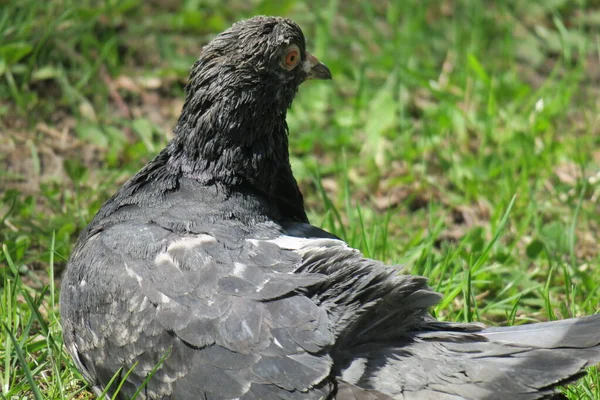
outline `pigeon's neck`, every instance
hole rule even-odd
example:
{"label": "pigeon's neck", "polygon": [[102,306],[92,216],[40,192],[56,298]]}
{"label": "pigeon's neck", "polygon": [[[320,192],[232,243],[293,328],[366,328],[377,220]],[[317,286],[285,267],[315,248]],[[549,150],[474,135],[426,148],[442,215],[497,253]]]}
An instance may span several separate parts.
{"label": "pigeon's neck", "polygon": [[176,136],[169,146],[169,159],[166,166],[170,172],[193,179],[204,185],[220,183],[234,191],[255,192],[274,204],[282,218],[306,222],[302,196],[292,173],[289,160],[287,126],[285,119],[287,113],[265,108],[265,104],[255,104],[237,101],[231,96],[225,96],[202,107],[199,103],[194,110],[193,104],[186,104],[175,131]]}

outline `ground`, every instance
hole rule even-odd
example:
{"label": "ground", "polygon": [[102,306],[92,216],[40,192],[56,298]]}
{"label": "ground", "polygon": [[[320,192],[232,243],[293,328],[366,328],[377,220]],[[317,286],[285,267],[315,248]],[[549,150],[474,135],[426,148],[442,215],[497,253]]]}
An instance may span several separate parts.
{"label": "ground", "polygon": [[[138,0],[70,1],[0,0],[0,316],[0,381],[2,398],[92,398],[63,350],[57,309],[59,280],[75,238],[105,200],[168,141],[181,107],[187,71],[208,40],[236,20],[258,14],[287,15],[303,26],[310,51],[331,68],[334,81],[304,83],[288,117],[293,168],[304,192],[311,222],[337,234],[369,256],[402,265],[398,271],[427,275],[433,287],[446,296],[433,313],[444,320],[479,321],[489,324],[513,324],[597,313],[600,305],[600,167],[600,49],[600,1],[538,0],[491,2],[475,0],[332,1],[316,3],[293,0],[282,1]],[[571,399],[600,397],[600,375],[595,369],[583,381],[564,391]]]}

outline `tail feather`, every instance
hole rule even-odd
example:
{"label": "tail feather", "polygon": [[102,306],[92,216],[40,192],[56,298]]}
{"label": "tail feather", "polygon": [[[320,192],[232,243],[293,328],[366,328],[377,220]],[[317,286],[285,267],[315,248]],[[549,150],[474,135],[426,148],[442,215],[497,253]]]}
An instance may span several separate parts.
{"label": "tail feather", "polygon": [[555,349],[563,348],[566,349],[586,349],[586,354],[592,364],[600,362],[600,313],[592,316],[540,323],[517,326],[488,328],[479,333],[490,341],[510,343],[540,348]]}
{"label": "tail feather", "polygon": [[503,328],[486,328],[478,324],[441,323],[429,315],[427,310],[438,301],[439,295],[433,292],[422,277],[396,275],[394,269],[367,258],[336,240],[320,239],[303,248],[303,265],[297,272],[319,273],[329,278],[309,289],[308,295],[327,310],[337,342],[331,351],[338,387],[337,400],[371,400],[389,397],[393,399],[444,399],[526,400],[555,397],[558,386],[576,379],[585,373],[585,368],[600,362],[600,315],[577,319]]}
{"label": "tail feather", "polygon": [[[460,325],[448,324],[448,330],[438,330],[416,333],[402,342],[388,343],[377,348],[375,344],[354,350],[355,357],[361,359],[361,375],[355,371],[345,377],[352,377],[351,383],[362,388],[375,390],[388,394],[395,399],[415,399],[430,398],[499,399],[523,400],[549,398],[556,394],[556,387],[575,380],[585,373],[585,368],[600,362],[600,315],[583,318],[513,327],[483,329],[477,333],[459,329]],[[444,324],[436,322],[435,329],[442,329]]]}

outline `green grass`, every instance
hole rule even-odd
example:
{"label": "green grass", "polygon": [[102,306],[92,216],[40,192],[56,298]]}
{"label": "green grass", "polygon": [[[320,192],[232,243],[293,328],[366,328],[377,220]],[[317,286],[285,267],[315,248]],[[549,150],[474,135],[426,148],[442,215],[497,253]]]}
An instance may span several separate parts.
{"label": "green grass", "polygon": [[[512,324],[592,314],[600,311],[600,213],[600,137],[599,112],[600,54],[600,4],[596,1],[537,0],[484,2],[477,0],[437,1],[330,1],[319,7],[302,2],[232,1],[225,6],[213,1],[70,1],[0,0],[0,321],[0,398],[82,399],[92,397],[63,349],[57,308],[59,279],[76,236],[106,199],[166,143],[179,111],[187,71],[208,39],[238,19],[260,13],[292,16],[304,29],[309,49],[331,68],[335,81],[304,84],[288,116],[293,167],[304,193],[311,221],[328,229],[372,257],[403,265],[402,271],[428,276],[432,286],[446,296],[433,313],[443,320]],[[600,399],[600,373],[595,368],[581,382],[564,390],[570,399]]]}

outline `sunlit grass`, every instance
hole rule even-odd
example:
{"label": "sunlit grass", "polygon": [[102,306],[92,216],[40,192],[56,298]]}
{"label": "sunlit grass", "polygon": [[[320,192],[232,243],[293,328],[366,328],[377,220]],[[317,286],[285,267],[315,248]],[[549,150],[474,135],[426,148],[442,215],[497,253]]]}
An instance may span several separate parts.
{"label": "sunlit grass", "polygon": [[[318,7],[299,1],[218,4],[191,0],[147,4],[140,0],[91,2],[14,0],[0,3],[0,261],[0,393],[3,398],[85,399],[93,397],[63,349],[58,312],[58,282],[75,238],[105,200],[167,142],[180,106],[187,71],[206,41],[236,20],[256,14],[278,14],[293,17],[304,29],[309,49],[332,69],[334,81],[305,83],[288,116],[293,169],[303,190],[311,221],[339,236],[368,255],[399,266],[401,272],[425,275],[444,298],[432,312],[443,320],[514,324],[598,313],[600,300],[599,243],[600,149],[598,86],[600,60],[597,11],[592,2],[485,2],[466,0],[453,2],[416,0],[360,2],[329,1]],[[593,368],[586,378],[565,392],[570,399],[600,398],[600,373]],[[57,173],[46,171],[58,159]]]}

